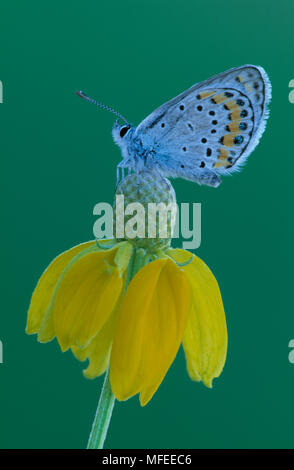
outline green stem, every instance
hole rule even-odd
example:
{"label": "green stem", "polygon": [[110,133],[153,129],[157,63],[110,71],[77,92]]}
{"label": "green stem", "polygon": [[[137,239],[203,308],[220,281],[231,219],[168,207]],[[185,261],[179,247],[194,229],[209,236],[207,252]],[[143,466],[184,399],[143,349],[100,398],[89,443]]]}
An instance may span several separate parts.
{"label": "green stem", "polygon": [[[102,449],[104,444],[111,418],[115,400],[115,397],[111,389],[109,377],[109,368],[106,373],[96,412],[88,442],[87,449]],[[131,280],[135,275],[148,261],[145,250],[143,249],[134,248],[134,251],[129,263],[126,279],[125,292]]]}
{"label": "green stem", "polygon": [[106,436],[111,417],[114,404],[115,400],[115,396],[112,392],[109,379],[109,370],[107,370],[103,386],[99,400],[96,412],[88,442],[87,449],[102,449]]}

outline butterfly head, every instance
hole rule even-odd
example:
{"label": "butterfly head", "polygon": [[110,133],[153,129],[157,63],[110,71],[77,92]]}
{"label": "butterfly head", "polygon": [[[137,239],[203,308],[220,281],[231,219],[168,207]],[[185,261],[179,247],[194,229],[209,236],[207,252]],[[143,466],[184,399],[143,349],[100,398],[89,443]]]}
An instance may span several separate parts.
{"label": "butterfly head", "polygon": [[127,147],[130,137],[133,132],[134,128],[129,124],[125,124],[121,125],[116,121],[114,124],[112,131],[112,135],[115,142],[122,150]]}

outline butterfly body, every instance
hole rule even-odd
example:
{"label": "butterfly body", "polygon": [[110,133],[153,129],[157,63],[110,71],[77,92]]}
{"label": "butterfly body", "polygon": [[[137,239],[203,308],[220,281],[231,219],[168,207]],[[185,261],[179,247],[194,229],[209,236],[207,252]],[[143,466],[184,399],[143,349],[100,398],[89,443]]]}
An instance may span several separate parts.
{"label": "butterfly body", "polygon": [[197,84],[163,105],[153,112],[136,127],[115,123],[113,130],[114,141],[121,147],[123,161],[117,166],[138,171],[144,168],[155,168],[165,177],[182,178],[210,186],[216,187],[221,183],[220,175],[238,171],[256,146],[264,130],[268,113],[267,108],[271,95],[271,86],[265,71],[260,67],[248,65],[227,71],[198,84]]}

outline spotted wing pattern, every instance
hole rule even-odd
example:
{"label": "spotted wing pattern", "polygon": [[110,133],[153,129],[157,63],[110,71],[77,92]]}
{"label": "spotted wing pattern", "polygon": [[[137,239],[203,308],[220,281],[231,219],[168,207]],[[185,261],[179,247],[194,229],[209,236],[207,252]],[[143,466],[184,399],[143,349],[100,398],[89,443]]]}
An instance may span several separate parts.
{"label": "spotted wing pattern", "polygon": [[271,90],[269,79],[261,67],[247,65],[236,69],[233,69],[194,86],[156,110],[137,127],[136,134],[141,140],[143,146],[151,148],[153,156],[150,161],[150,165],[157,165],[165,176],[180,177],[213,186],[218,186],[221,182],[219,175],[239,170],[246,159],[256,146],[264,130],[267,114],[267,106],[270,100]]}

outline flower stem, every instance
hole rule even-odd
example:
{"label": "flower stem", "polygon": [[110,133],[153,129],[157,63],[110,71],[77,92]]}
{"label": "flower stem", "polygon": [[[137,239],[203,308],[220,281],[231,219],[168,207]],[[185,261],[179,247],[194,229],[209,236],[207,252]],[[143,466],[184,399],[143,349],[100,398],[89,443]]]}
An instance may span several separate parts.
{"label": "flower stem", "polygon": [[[104,444],[111,418],[115,400],[115,397],[111,389],[109,377],[109,368],[106,373],[96,412],[88,442],[87,449],[102,449]],[[129,262],[128,270],[126,278],[125,292],[131,280],[135,275],[148,261],[145,250],[141,248],[135,248],[132,256]]]}
{"label": "flower stem", "polygon": [[91,432],[89,438],[87,449],[102,449],[106,436],[111,417],[114,404],[115,400],[115,396],[112,392],[109,379],[109,370],[107,370],[103,386],[99,400],[98,405],[93,423]]}

